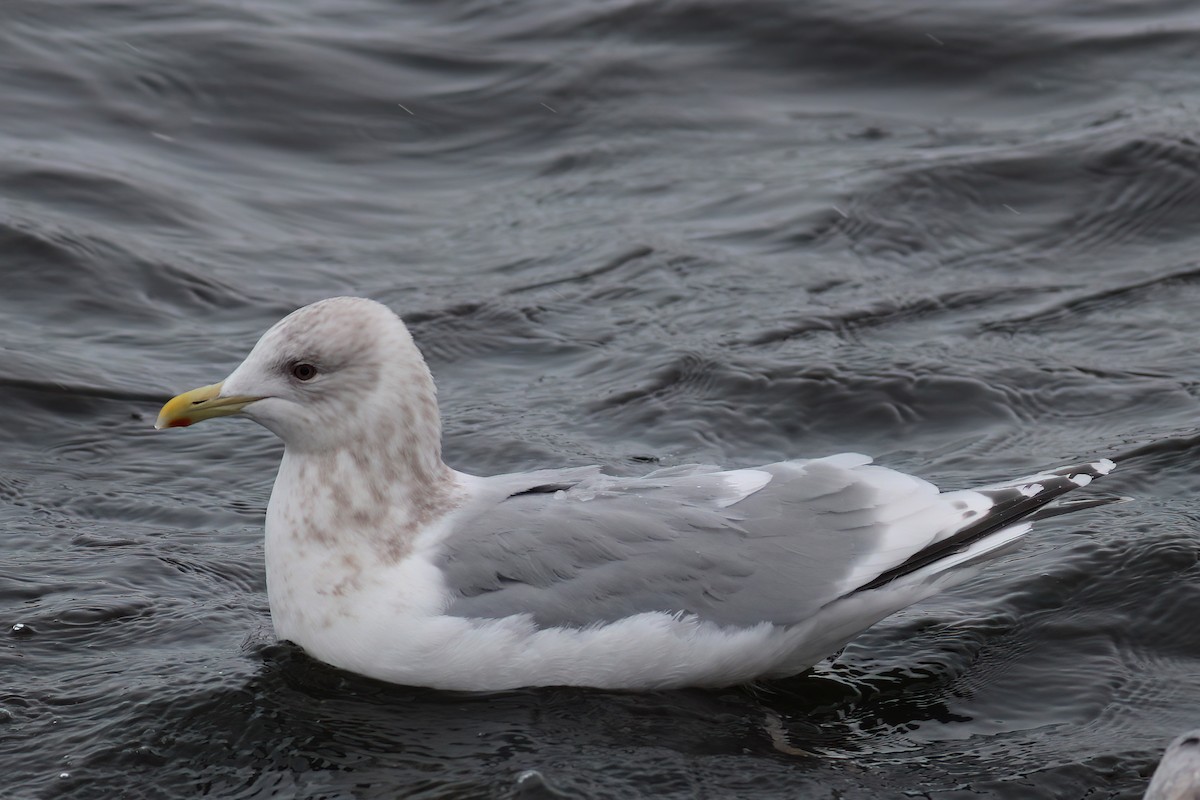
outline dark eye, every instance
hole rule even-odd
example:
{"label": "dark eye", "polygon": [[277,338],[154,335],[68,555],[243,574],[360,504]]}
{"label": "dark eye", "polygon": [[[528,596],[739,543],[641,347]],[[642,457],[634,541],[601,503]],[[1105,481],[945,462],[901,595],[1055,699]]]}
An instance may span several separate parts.
{"label": "dark eye", "polygon": [[293,377],[300,381],[309,381],[317,375],[317,368],[310,363],[302,362],[291,364],[290,371]]}

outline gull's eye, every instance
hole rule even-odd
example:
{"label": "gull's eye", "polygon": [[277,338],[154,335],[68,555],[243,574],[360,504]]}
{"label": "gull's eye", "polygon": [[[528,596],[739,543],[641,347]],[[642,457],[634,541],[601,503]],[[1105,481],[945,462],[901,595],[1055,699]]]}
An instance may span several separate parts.
{"label": "gull's eye", "polygon": [[303,362],[298,362],[290,365],[290,372],[293,377],[300,381],[309,381],[317,375],[317,371],[316,367],[309,363]]}

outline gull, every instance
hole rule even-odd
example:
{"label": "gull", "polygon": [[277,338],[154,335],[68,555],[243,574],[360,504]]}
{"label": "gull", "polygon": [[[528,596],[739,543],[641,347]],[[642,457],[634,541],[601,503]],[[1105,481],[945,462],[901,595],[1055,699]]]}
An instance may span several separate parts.
{"label": "gull", "polygon": [[1200,797],[1200,728],[1181,735],[1170,743],[1155,771],[1145,794],[1142,800],[1195,800]]}
{"label": "gull", "polygon": [[209,418],[243,414],[278,435],[285,447],[266,513],[264,549],[269,606],[276,635],[330,665],[384,681],[452,690],[497,690],[536,685],[577,685],[626,690],[725,686],[798,674],[835,652],[876,621],[968,578],[980,564],[1012,548],[1031,528],[1031,520],[1064,510],[1046,504],[1114,468],[1106,458],[976,489],[941,492],[926,480],[873,464],[867,456],[849,453],[728,470],[706,465],[671,466],[640,477],[609,476],[596,467],[555,468],[482,477],[454,470],[442,460],[440,414],[432,375],[403,321],[386,306],[366,298],[338,297],[305,306],[273,325],[225,380],[177,396],[163,406],[155,428],[183,427]]}

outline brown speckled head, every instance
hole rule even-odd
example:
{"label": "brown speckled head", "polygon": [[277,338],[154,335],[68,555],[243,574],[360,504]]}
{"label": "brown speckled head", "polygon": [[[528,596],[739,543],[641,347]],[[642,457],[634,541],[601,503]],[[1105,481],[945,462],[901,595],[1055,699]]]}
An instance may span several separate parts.
{"label": "brown speckled head", "polygon": [[[397,562],[408,553],[418,532],[454,506],[456,486],[452,471],[442,462],[436,390],[427,366],[402,321],[389,308],[368,299],[343,297],[318,302],[293,312],[265,333],[246,358],[223,383],[205,388],[216,397],[238,397],[240,411],[276,433],[285,442],[285,454],[268,513],[268,545],[272,542],[271,525],[277,525],[277,541],[292,549],[311,547],[328,550],[367,541],[380,561]],[[353,581],[342,584],[343,593],[353,588]],[[338,569],[349,574],[356,571],[347,565]]]}
{"label": "brown speckled head", "polygon": [[[440,423],[433,380],[422,357],[402,321],[386,306],[364,298],[340,297],[317,302],[288,315],[265,333],[242,364],[224,381],[222,394],[261,397],[242,411],[281,437],[290,452],[317,455],[347,451],[376,466],[391,464],[420,472],[437,471],[440,466]],[[392,458],[380,459],[386,450]]]}

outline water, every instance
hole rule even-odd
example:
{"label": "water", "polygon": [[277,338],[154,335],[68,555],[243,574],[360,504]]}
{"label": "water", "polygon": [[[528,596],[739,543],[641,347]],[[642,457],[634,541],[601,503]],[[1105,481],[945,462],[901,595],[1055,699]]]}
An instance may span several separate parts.
{"label": "water", "polygon": [[[464,798],[481,797],[1138,798],[1165,743],[1200,720],[1198,421],[1200,146],[1195,138],[1200,10],[1191,3],[1045,0],[923,4],[751,2],[262,0],[205,4],[11,0],[0,9],[0,462],[0,795],[18,798]],[[642,696],[560,688],[465,696],[379,684],[329,669],[272,640],[261,562],[261,525],[280,446],[249,422],[210,423],[182,434],[151,431],[158,404],[176,391],[223,378],[266,326],[301,303],[344,292],[385,300],[408,320],[440,383],[450,463],[472,473],[598,462],[620,473],[697,460],[740,466],[855,449],[953,488],[1142,447],[1094,491],[1134,500],[1045,523],[1024,549],[965,586],[886,621],[807,675],[761,687]]]}

